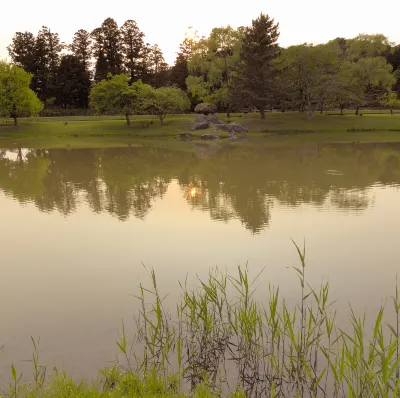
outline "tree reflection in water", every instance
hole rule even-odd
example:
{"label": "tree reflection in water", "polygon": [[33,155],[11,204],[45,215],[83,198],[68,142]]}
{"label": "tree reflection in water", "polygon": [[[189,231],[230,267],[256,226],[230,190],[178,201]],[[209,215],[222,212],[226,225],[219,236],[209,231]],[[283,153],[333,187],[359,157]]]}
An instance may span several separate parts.
{"label": "tree reflection in water", "polygon": [[57,211],[67,216],[77,210],[80,205],[86,204],[94,212],[107,212],[123,221],[133,217],[145,219],[155,199],[164,197],[172,180],[177,182],[188,205],[195,209],[208,212],[212,219],[226,222],[232,219],[239,219],[244,226],[254,234],[268,227],[274,204],[295,207],[305,204],[319,207],[326,205],[345,211],[362,211],[368,207],[373,199],[368,189],[375,184],[400,184],[400,146],[387,144],[377,147],[373,145],[349,145],[296,149],[266,149],[248,146],[226,146],[206,157],[200,157],[191,152],[148,147],[137,147],[102,149],[52,150],[33,150],[17,149],[0,151],[0,190],[22,204],[33,202],[39,210],[46,212]]}

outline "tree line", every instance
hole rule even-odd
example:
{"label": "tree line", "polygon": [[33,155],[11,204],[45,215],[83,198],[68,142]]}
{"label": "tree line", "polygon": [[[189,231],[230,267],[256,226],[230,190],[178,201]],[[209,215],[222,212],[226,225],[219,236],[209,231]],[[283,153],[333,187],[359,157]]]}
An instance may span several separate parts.
{"label": "tree line", "polygon": [[[89,107],[91,98],[94,106],[99,111],[120,113],[126,115],[129,124],[129,114],[140,112],[158,113],[161,121],[167,111],[190,109],[202,102],[212,103],[219,111],[244,111],[258,110],[264,119],[266,110],[273,108],[306,112],[310,118],[315,112],[334,107],[343,110],[350,107],[373,106],[384,106],[392,110],[400,106],[400,46],[395,46],[384,34],[360,35],[352,39],[336,38],[324,44],[316,45],[307,43],[283,48],[279,45],[279,25],[267,15],[262,14],[248,26],[235,29],[230,26],[214,28],[208,37],[190,37],[183,40],[173,66],[168,66],[158,45],[150,45],[134,20],[127,20],[120,28],[114,19],[108,18],[97,28],[90,32],[82,29],[76,32],[70,44],[62,43],[58,34],[44,26],[36,35],[30,32],[16,32],[8,49],[13,64],[24,69],[31,77],[30,87],[45,107],[55,106],[66,109],[84,109]],[[118,101],[112,96],[114,103],[109,103],[104,92],[106,85],[111,91],[111,79],[123,86],[117,95]],[[183,104],[182,95],[177,89],[186,92],[190,104]],[[171,95],[177,100],[165,107],[165,99]],[[164,110],[158,110],[160,102],[164,103]],[[103,89],[104,99],[98,96]],[[150,87],[155,90],[150,96]],[[161,88],[170,87],[169,91]],[[147,92],[143,99],[142,92]]]}

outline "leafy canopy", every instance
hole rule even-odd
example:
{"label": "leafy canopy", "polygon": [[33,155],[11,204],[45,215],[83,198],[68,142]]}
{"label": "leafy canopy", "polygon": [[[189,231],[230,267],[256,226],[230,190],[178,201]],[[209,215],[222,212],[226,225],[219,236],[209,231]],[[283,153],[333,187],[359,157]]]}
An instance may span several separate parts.
{"label": "leafy canopy", "polygon": [[93,86],[90,95],[90,105],[100,114],[110,113],[111,114],[121,114],[125,116],[128,126],[130,123],[130,116],[141,111],[143,94],[151,89],[149,85],[143,84],[140,80],[130,85],[129,82],[130,77],[124,74],[114,75],[116,76],[109,75],[109,78],[101,81]]}
{"label": "leafy canopy", "polygon": [[148,112],[155,115],[159,118],[161,125],[163,125],[165,117],[169,114],[183,112],[190,108],[190,102],[185,92],[178,88],[172,87],[160,87],[162,88],[155,89],[151,88],[144,93],[143,107]]}
{"label": "leafy canopy", "polygon": [[5,62],[0,62],[0,113],[1,113],[14,119],[14,123],[17,124],[17,118],[37,115],[42,110],[43,105],[32,90],[29,87],[32,77],[32,75],[26,72],[21,68],[15,65],[12,65]]}

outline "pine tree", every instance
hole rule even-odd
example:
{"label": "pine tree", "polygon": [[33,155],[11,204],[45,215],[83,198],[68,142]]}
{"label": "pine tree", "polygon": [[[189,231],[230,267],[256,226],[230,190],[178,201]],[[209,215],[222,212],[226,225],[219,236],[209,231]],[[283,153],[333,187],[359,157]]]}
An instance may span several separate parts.
{"label": "pine tree", "polygon": [[16,32],[12,40],[12,44],[7,47],[8,53],[14,64],[23,68],[26,72],[34,74],[36,70],[36,60],[35,51],[36,39],[34,35],[30,32]]}
{"label": "pine tree", "polygon": [[151,85],[156,88],[162,87],[162,86],[166,85],[168,78],[169,68],[167,63],[165,62],[163,54],[161,50],[156,43],[151,49],[149,56],[150,63],[149,64],[150,68],[151,80]]}
{"label": "pine tree", "polygon": [[136,81],[140,78],[141,72],[140,63],[143,55],[144,41],[144,35],[137,26],[136,22],[132,20],[127,20],[124,24],[120,29],[122,46],[122,51],[124,58],[124,64],[125,68],[128,72],[130,77],[130,84]]}
{"label": "pine tree", "polygon": [[195,39],[184,38],[186,39],[180,44],[179,51],[176,58],[175,63],[170,72],[170,83],[180,88],[185,91],[187,91],[186,79],[187,79],[189,75],[189,71],[188,64],[190,59],[192,55],[193,48],[195,41]]}
{"label": "pine tree", "polygon": [[180,88],[185,91],[187,91],[186,79],[189,75],[188,66],[188,61],[182,53],[178,53],[175,63],[170,72],[170,83]]}
{"label": "pine tree", "polygon": [[90,68],[90,61],[92,54],[92,48],[91,50],[92,43],[92,39],[90,33],[85,30],[81,29],[74,34],[73,41],[69,48],[74,56],[78,58],[80,62],[84,65],[85,70],[89,72]]}
{"label": "pine tree", "polygon": [[240,91],[247,101],[251,101],[250,105],[256,107],[260,112],[262,120],[265,118],[265,108],[273,99],[275,86],[274,81],[275,72],[272,63],[278,54],[279,48],[277,42],[279,35],[279,24],[275,24],[273,19],[270,19],[269,16],[261,13],[257,19],[252,21],[252,26],[245,29],[240,55],[242,61],[239,67],[237,75],[233,82],[234,91],[236,96],[240,95]]}
{"label": "pine tree", "polygon": [[72,55],[64,55],[61,59],[60,65],[57,72],[56,81],[55,99],[56,99],[55,103],[65,109],[70,108],[87,108],[88,106],[90,89],[91,85],[90,76],[82,61],[79,57]]}
{"label": "pine tree", "polygon": [[34,88],[40,99],[44,102],[53,96],[56,85],[56,75],[59,64],[61,50],[63,49],[63,45],[60,41],[58,33],[53,33],[48,27],[44,26],[38,33],[35,46],[36,69],[33,81]]}
{"label": "pine tree", "polygon": [[106,57],[108,64],[109,72],[114,75],[119,74],[123,72],[123,64],[121,36],[118,26],[115,20],[111,18],[108,18],[102,23],[101,28],[103,37],[104,49]]}
{"label": "pine tree", "polygon": [[96,83],[107,78],[108,70],[109,72],[108,64],[105,53],[103,36],[102,33],[101,28],[96,28],[91,32],[91,37],[93,41],[92,48],[92,53],[96,60],[95,63],[95,68],[94,79]]}
{"label": "pine tree", "polygon": [[102,24],[101,27],[94,29],[90,36],[93,40],[93,54],[96,58],[95,69],[95,81],[99,81],[105,79],[109,73],[116,75],[123,72],[123,61],[122,50],[121,35],[115,20],[111,18],[107,18]]}

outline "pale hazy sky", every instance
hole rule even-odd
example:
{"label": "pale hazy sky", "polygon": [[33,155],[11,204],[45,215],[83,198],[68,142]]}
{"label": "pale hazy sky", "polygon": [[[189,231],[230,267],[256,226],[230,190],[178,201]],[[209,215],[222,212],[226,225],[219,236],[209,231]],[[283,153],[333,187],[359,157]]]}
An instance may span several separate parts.
{"label": "pale hazy sky", "polygon": [[75,31],[82,28],[90,31],[100,25],[105,18],[112,17],[120,25],[129,19],[134,19],[146,36],[146,41],[152,44],[158,44],[164,53],[167,62],[172,64],[175,58],[175,54],[189,26],[196,28],[200,35],[206,35],[214,27],[230,25],[234,27],[250,25],[252,20],[262,12],[266,13],[280,23],[280,45],[285,46],[306,42],[321,43],[339,36],[349,38],[361,33],[383,33],[393,42],[400,43],[400,0],[387,0],[383,2],[368,0],[335,0],[330,2],[318,0],[247,0],[243,1],[209,0],[186,1],[182,0],[118,0],[114,1],[102,0],[70,0],[63,2],[57,2],[53,0],[21,0],[17,1],[5,1],[1,9],[0,36],[0,60],[8,56],[6,48],[16,31],[31,31],[36,34],[43,24],[52,30],[59,33],[62,41],[69,43]]}

